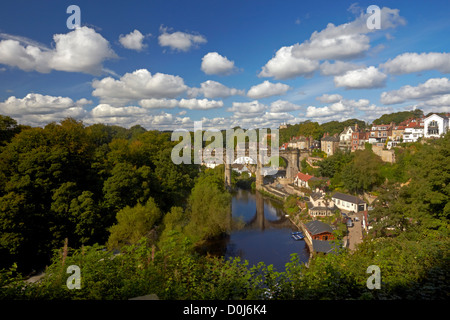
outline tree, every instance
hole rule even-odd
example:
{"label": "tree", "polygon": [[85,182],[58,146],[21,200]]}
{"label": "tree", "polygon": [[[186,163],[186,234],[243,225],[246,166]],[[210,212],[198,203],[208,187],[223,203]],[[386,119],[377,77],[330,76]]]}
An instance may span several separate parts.
{"label": "tree", "polygon": [[107,243],[108,248],[113,249],[118,249],[125,245],[136,244],[141,238],[146,237],[150,242],[151,238],[151,232],[157,221],[161,218],[161,213],[153,198],[149,198],[147,202],[143,205],[139,203],[133,207],[128,206],[119,211],[116,216],[117,222],[109,229],[110,233],[110,236]]}
{"label": "tree", "polygon": [[199,177],[193,189],[188,201],[188,209],[189,223],[186,227],[186,233],[190,236],[194,243],[203,240],[215,237],[229,230],[231,219],[231,195],[225,191],[223,181],[212,174],[206,174]]}
{"label": "tree", "polygon": [[380,157],[369,150],[357,150],[353,159],[350,163],[345,166],[342,172],[342,180],[345,188],[352,192],[357,192],[370,191],[373,187],[381,184],[383,180],[380,170],[383,163]]}

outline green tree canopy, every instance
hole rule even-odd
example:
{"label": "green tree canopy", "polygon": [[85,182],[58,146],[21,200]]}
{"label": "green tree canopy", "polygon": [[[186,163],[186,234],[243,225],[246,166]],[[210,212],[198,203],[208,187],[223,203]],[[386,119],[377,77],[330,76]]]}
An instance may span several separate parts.
{"label": "green tree canopy", "polygon": [[133,207],[128,206],[124,208],[117,213],[117,223],[110,228],[110,236],[107,243],[108,248],[112,249],[115,248],[120,248],[125,245],[136,244],[141,238],[145,237],[151,240],[151,232],[156,222],[161,218],[161,212],[157,206],[153,198],[149,198],[145,204],[138,203]]}

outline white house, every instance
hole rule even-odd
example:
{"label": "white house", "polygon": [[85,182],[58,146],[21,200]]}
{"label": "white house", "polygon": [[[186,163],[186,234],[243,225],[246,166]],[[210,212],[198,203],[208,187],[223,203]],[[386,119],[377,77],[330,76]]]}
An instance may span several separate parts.
{"label": "white house", "polygon": [[445,134],[449,129],[449,118],[447,117],[443,117],[436,114],[432,114],[424,120],[424,137],[427,138],[435,137],[438,138],[443,134]]}
{"label": "white house", "polygon": [[421,123],[417,122],[410,122],[406,127],[403,133],[403,142],[415,142],[420,138],[424,136],[424,127],[419,124]]}
{"label": "white house", "polygon": [[320,216],[320,217],[333,215],[336,209],[336,207],[332,199],[327,199],[323,193],[319,192],[314,192],[310,194],[310,201],[306,202],[308,203],[308,212],[311,217],[316,217]]}
{"label": "white house", "polygon": [[336,206],[340,209],[348,212],[352,211],[356,213],[356,212],[365,211],[367,210],[367,203],[355,196],[350,195],[337,192],[332,195],[332,200]]}
{"label": "white house", "polygon": [[352,135],[353,133],[358,131],[357,123],[355,126],[351,126],[345,127],[343,131],[340,133],[339,138],[339,144],[340,148],[349,148],[351,147]]}

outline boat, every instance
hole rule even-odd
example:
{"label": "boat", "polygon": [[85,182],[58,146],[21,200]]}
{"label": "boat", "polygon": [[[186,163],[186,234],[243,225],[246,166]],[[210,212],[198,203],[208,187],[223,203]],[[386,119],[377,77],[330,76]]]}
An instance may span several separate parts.
{"label": "boat", "polygon": [[305,237],[301,234],[293,234],[291,235],[294,240],[299,241],[297,240],[301,240]]}
{"label": "boat", "polygon": [[303,233],[300,231],[296,231],[291,233],[293,235],[299,235],[303,236]]}

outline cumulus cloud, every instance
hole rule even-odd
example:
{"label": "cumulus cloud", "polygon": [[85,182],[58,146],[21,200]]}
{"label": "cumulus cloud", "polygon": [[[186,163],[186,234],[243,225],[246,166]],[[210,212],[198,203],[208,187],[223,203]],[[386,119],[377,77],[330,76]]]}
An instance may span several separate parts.
{"label": "cumulus cloud", "polygon": [[161,26],[160,29],[161,34],[158,38],[158,41],[161,47],[169,47],[174,50],[183,51],[189,51],[193,47],[200,44],[206,43],[207,39],[202,35],[182,32],[179,31],[170,33],[168,32],[168,28]]}
{"label": "cumulus cloud", "polygon": [[119,37],[119,41],[123,47],[127,48],[128,49],[139,51],[143,50],[146,46],[147,45],[143,43],[143,41],[145,37],[140,31],[135,29],[135,30],[126,35],[120,35]]}
{"label": "cumulus cloud", "polygon": [[[344,99],[339,95],[322,95],[318,100],[334,102],[329,105],[322,107],[309,106],[306,111],[306,117],[314,119],[322,119],[322,121],[337,120],[347,118],[354,117],[356,111],[363,111],[378,110],[378,107],[370,103],[370,101],[366,99],[352,100],[354,99]],[[339,98],[339,101],[335,101]]]}
{"label": "cumulus cloud", "polygon": [[[273,58],[269,60],[263,68],[259,75],[263,77],[273,77],[276,79],[285,79],[300,76],[309,76],[313,72],[318,69],[320,60],[343,60],[359,57],[366,53],[370,47],[370,40],[368,34],[376,31],[367,27],[366,22],[369,14],[365,13],[361,13],[354,21],[336,26],[330,22],[325,29],[313,32],[309,39],[302,43],[298,43],[291,46],[286,46],[279,49]],[[405,20],[400,16],[398,10],[385,7],[381,9],[381,25],[382,29],[394,28],[400,25],[405,24]],[[322,71],[325,74],[336,74],[353,69],[353,65],[346,63],[341,63],[333,65],[325,64]]]}
{"label": "cumulus cloud", "polygon": [[123,117],[135,117],[143,115],[147,113],[145,109],[138,107],[134,106],[118,107],[114,107],[107,104],[100,104],[91,110],[91,114],[95,119],[100,118]]}
{"label": "cumulus cloud", "polygon": [[179,100],[173,99],[157,99],[153,98],[151,99],[143,99],[138,103],[143,107],[149,109],[156,109],[173,108],[177,107],[184,108],[192,110],[204,110],[223,107],[223,101],[218,100],[198,99],[183,99]]}
{"label": "cumulus cloud", "polygon": [[395,104],[404,102],[408,100],[423,99],[429,99],[433,97],[436,98],[437,95],[450,94],[450,82],[448,78],[444,77],[445,78],[433,78],[429,79],[424,83],[422,83],[417,86],[413,86],[407,85],[400,88],[400,89],[382,93],[380,100],[383,104]]}
{"label": "cumulus cloud", "polygon": [[428,70],[437,70],[443,73],[450,73],[450,53],[442,53],[433,52],[429,53],[404,53],[392,59],[390,59],[385,63],[380,65],[380,68],[384,69],[387,72],[393,74],[402,74],[425,71]]}
{"label": "cumulus cloud", "polygon": [[83,121],[88,124],[101,123],[118,125],[129,128],[135,125],[140,125],[149,130],[173,130],[182,127],[192,126],[192,120],[188,117],[180,117],[169,113],[163,112],[156,114],[149,113],[149,111],[139,107],[134,106],[116,107],[106,104],[100,104],[93,109]]}
{"label": "cumulus cloud", "polygon": [[232,73],[236,71],[236,68],[233,61],[228,60],[227,57],[225,57],[216,52],[209,52],[202,58],[201,69],[205,74],[227,75]]}
{"label": "cumulus cloud", "polygon": [[179,103],[179,107],[181,108],[185,108],[193,110],[199,109],[200,110],[205,110],[215,108],[219,108],[223,106],[223,101],[210,100],[206,99],[181,99]]}
{"label": "cumulus cloud", "polygon": [[94,80],[91,85],[95,89],[91,95],[99,97],[102,103],[117,104],[125,104],[131,101],[154,98],[173,98],[185,92],[188,88],[181,77],[177,76],[160,73],[151,74],[147,69],[140,69],[131,73],[127,73],[118,80],[111,77],[107,77],[100,80]]}
{"label": "cumulus cloud", "polygon": [[286,79],[293,78],[299,76],[308,76],[312,74],[319,66],[319,62],[312,59],[295,57],[292,52],[294,46],[286,46],[279,49],[276,53],[274,57],[267,62],[265,66],[262,67],[262,70],[259,74],[260,77],[272,77],[276,79]]}
{"label": "cumulus cloud", "polygon": [[337,87],[344,87],[347,89],[358,89],[375,88],[384,87],[387,76],[383,73],[373,66],[370,67],[362,69],[352,70],[347,72],[343,75],[334,77],[334,82]]}
{"label": "cumulus cloud", "polygon": [[337,94],[330,94],[332,95],[326,94],[321,95],[323,96],[317,97],[316,96],[316,100],[317,100],[323,103],[332,103],[340,101],[343,97],[341,95]]}
{"label": "cumulus cloud", "polygon": [[341,75],[347,72],[347,71],[359,69],[363,68],[363,66],[347,62],[340,61],[336,61],[333,63],[328,62],[330,61],[324,61],[320,66],[320,72],[321,74],[326,76],[331,75],[335,76],[336,75]]}
{"label": "cumulus cloud", "polygon": [[19,68],[25,71],[35,71],[43,73],[48,73],[54,70],[70,72],[79,72],[91,74],[100,74],[103,69],[102,63],[107,59],[116,58],[117,56],[111,48],[108,41],[92,29],[87,27],[80,27],[66,34],[56,34],[52,37],[55,43],[54,49],[48,49],[28,43],[22,44],[19,40],[13,39],[8,39],[0,41],[0,63]]}
{"label": "cumulus cloud", "polygon": [[52,96],[33,93],[29,93],[23,98],[10,97],[3,102],[0,102],[0,113],[9,115],[13,117],[23,124],[38,126],[44,125],[53,121],[58,121],[68,117],[83,118],[86,114],[85,106],[93,102],[84,98],[74,102],[71,98],[58,96]]}
{"label": "cumulus cloud", "polygon": [[227,111],[232,112],[234,113],[234,117],[237,118],[252,118],[257,117],[262,115],[265,110],[267,110],[267,106],[255,100],[254,101],[248,102],[234,102],[232,103],[232,107],[227,109]]}
{"label": "cumulus cloud", "polygon": [[191,97],[195,97],[202,94],[205,98],[225,98],[230,96],[239,95],[245,95],[245,90],[241,90],[234,88],[230,88],[216,81],[208,80],[200,84],[201,88],[192,88],[188,89],[188,95]]}
{"label": "cumulus cloud", "polygon": [[276,95],[281,95],[286,93],[291,88],[289,85],[280,83],[272,83],[266,80],[262,83],[251,87],[247,94],[247,96],[253,99],[259,99],[268,97]]}
{"label": "cumulus cloud", "polygon": [[301,106],[295,104],[288,101],[282,100],[277,100],[273,102],[272,102],[270,106],[270,112],[275,113],[281,113],[298,110],[302,108]]}

